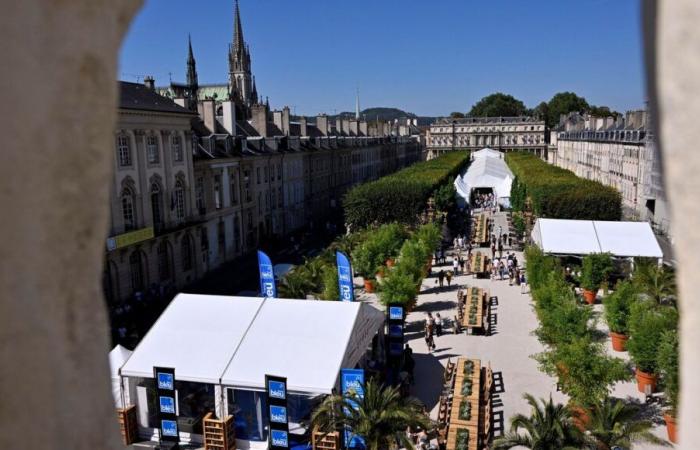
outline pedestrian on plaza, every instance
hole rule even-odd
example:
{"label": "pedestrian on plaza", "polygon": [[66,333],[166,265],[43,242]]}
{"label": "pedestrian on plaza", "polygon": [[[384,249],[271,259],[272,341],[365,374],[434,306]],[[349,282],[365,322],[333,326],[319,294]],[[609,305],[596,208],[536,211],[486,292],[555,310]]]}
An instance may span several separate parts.
{"label": "pedestrian on plaza", "polygon": [[500,241],[498,245],[499,258],[502,258],[503,249],[503,245]]}
{"label": "pedestrian on plaza", "polygon": [[512,247],[512,237],[509,233],[507,240],[508,238],[508,245],[511,249]]}
{"label": "pedestrian on plaza", "polygon": [[513,267],[517,268],[518,266],[518,262],[517,258],[515,254],[514,253],[512,258],[513,262]]}
{"label": "pedestrian on plaza", "polygon": [[437,312],[435,316],[435,324],[436,336],[438,336],[438,337],[442,335],[442,328],[443,326],[442,319],[439,312]]}
{"label": "pedestrian on plaza", "polygon": [[442,268],[438,273],[438,277],[439,285],[440,288],[443,288],[443,284],[445,276],[445,272]]}
{"label": "pedestrian on plaza", "polygon": [[461,332],[461,329],[459,320],[457,315],[455,315],[453,319],[454,323],[453,330],[454,334],[457,334]]}
{"label": "pedestrian on plaza", "polygon": [[457,247],[458,242],[458,238],[456,236],[453,240],[453,247]]}
{"label": "pedestrian on plaza", "polygon": [[451,271],[447,271],[446,276],[446,280],[449,288],[450,284],[451,286],[451,281],[453,276],[453,272]]}
{"label": "pedestrian on plaza", "polygon": [[428,312],[427,315],[427,325],[429,330],[432,335],[435,329],[435,320],[431,312]]}
{"label": "pedestrian on plaza", "polygon": [[458,268],[459,264],[458,260],[458,256],[454,256],[453,259],[452,263],[453,269],[453,271],[456,275],[458,272]]}
{"label": "pedestrian on plaza", "polygon": [[495,244],[492,244],[491,248],[492,254],[492,258],[493,260],[496,256],[496,248]]}
{"label": "pedestrian on plaza", "polygon": [[460,273],[464,273],[464,270],[465,262],[464,258],[460,255],[458,259],[458,261],[459,269]]}
{"label": "pedestrian on plaza", "polygon": [[520,278],[521,294],[527,293],[526,292],[526,286],[527,284],[524,270],[521,270],[520,273]]}
{"label": "pedestrian on plaza", "polygon": [[435,347],[435,345],[433,335],[431,330],[426,326],[425,333],[425,338],[426,346],[428,347],[428,351],[431,352]]}

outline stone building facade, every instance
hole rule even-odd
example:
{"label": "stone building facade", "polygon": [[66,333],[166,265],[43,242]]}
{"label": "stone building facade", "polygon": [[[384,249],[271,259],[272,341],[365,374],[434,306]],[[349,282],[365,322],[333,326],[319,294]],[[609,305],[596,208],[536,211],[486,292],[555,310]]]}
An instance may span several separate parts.
{"label": "stone building facade", "polygon": [[522,150],[532,152],[543,158],[547,158],[547,146],[545,138],[545,121],[523,115],[522,117],[472,117],[456,119],[450,118],[440,119],[430,125],[426,138],[426,145],[429,158],[433,158],[443,153],[456,150],[478,150],[486,147],[505,152]]}
{"label": "stone building facade", "polygon": [[646,110],[629,111],[622,117],[597,117],[572,113],[562,116],[559,125],[551,132],[549,162],[563,168],[570,170],[580,177],[597,181],[617,189],[622,197],[624,213],[628,218],[652,222],[657,231],[669,232],[669,217],[662,183],[658,150],[649,126],[649,117]]}

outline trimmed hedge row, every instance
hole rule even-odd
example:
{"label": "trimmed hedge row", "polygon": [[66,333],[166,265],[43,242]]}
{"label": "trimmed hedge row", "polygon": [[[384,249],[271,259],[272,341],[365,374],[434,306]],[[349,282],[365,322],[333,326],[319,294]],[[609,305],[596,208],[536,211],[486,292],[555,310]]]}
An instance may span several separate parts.
{"label": "trimmed hedge row", "polygon": [[621,195],[614,188],[605,186],[598,182],[580,178],[570,171],[549,164],[532,154],[515,152],[506,154],[506,161],[516,177],[511,190],[511,203],[516,210],[524,209],[528,197],[534,213],[540,217],[568,219],[607,220],[620,220],[622,216]]}
{"label": "trimmed hedge row", "polygon": [[353,188],[344,196],[343,203],[346,223],[354,229],[366,227],[373,224],[396,222],[407,224],[415,224],[420,214],[424,209],[427,201],[433,192],[437,188],[451,177],[456,175],[468,162],[469,153],[465,151],[456,151],[447,153],[433,160],[417,163],[395,173],[381,178],[375,181],[362,184]]}

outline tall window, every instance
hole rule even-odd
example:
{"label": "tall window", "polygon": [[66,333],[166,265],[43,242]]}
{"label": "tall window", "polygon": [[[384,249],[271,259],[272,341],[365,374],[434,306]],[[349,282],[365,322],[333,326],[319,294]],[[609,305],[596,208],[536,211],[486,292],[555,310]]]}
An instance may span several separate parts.
{"label": "tall window", "polygon": [[206,206],[204,194],[204,181],[203,177],[198,177],[195,182],[196,206],[200,214],[206,214]]}
{"label": "tall window", "polygon": [[249,203],[252,199],[252,198],[250,190],[250,171],[246,170],[244,172],[244,179],[245,201]]}
{"label": "tall window", "polygon": [[181,137],[178,135],[173,135],[172,138],[171,143],[173,155],[173,160],[176,162],[183,162],[183,153]]}
{"label": "tall window", "polygon": [[184,272],[192,270],[193,266],[193,255],[192,240],[189,234],[185,234],[182,239],[181,244],[181,255],[182,269]]}
{"label": "tall window", "polygon": [[134,292],[143,291],[145,286],[143,266],[141,258],[140,251],[136,250],[130,255],[129,260],[131,276],[132,288]]}
{"label": "tall window", "polygon": [[160,230],[163,224],[163,194],[160,187],[157,183],[153,183],[151,187],[151,193],[150,191],[151,200],[151,204],[153,219],[153,225],[156,230]]}
{"label": "tall window", "polygon": [[256,183],[259,184],[261,183],[261,172],[259,167],[257,168],[256,169]]}
{"label": "tall window", "polygon": [[232,172],[231,177],[230,192],[231,200],[231,204],[233,205],[237,205],[238,203],[238,186],[236,180],[236,174]]}
{"label": "tall window", "polygon": [[154,164],[159,162],[159,157],[158,144],[157,137],[152,134],[147,136],[146,140],[146,144],[147,156],[148,163]]}
{"label": "tall window", "polygon": [[184,187],[181,181],[177,181],[175,186],[174,197],[176,216],[179,220],[185,219],[185,196]]}
{"label": "tall window", "polygon": [[215,207],[218,211],[222,206],[221,195],[221,187],[220,178],[222,178],[218,175],[214,175],[214,199]]}
{"label": "tall window", "polygon": [[118,161],[120,167],[129,166],[131,165],[131,153],[129,136],[124,134],[117,135],[117,143]]}
{"label": "tall window", "polygon": [[171,278],[170,255],[167,241],[162,241],[159,245],[157,250],[158,260],[158,264],[159,278],[161,282],[167,281]]}
{"label": "tall window", "polygon": [[124,230],[127,231],[134,230],[136,227],[136,220],[134,208],[134,198],[133,191],[129,188],[124,188],[121,195],[122,210],[122,214],[124,225]]}

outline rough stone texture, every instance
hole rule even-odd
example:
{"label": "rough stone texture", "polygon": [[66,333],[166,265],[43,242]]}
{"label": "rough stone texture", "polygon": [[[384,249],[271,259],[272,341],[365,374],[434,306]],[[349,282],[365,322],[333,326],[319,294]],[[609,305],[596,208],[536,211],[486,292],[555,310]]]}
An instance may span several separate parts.
{"label": "rough stone texture", "polygon": [[696,151],[700,135],[694,120],[700,113],[700,61],[697,57],[700,53],[700,3],[696,0],[681,0],[665,1],[645,0],[645,35],[650,99],[657,123],[664,164],[664,175],[672,216],[672,233],[678,244],[675,248],[678,265],[681,317],[681,370],[682,386],[680,410],[680,444],[683,449],[700,449],[700,429],[696,426],[700,418],[700,386],[697,374],[700,369],[700,353],[696,350],[700,339],[700,310],[697,304],[697,270],[700,265],[700,209],[697,204],[700,191],[700,154]]}
{"label": "rough stone texture", "polygon": [[138,0],[0,0],[0,57],[6,64],[0,75],[0,116],[2,120],[2,152],[0,202],[4,216],[0,223],[0,289],[3,295],[0,304],[0,448],[65,449],[120,449],[116,418],[110,393],[107,356],[108,349],[107,324],[100,283],[105,242],[113,128],[116,115],[116,85],[117,55],[123,35],[142,1]]}

